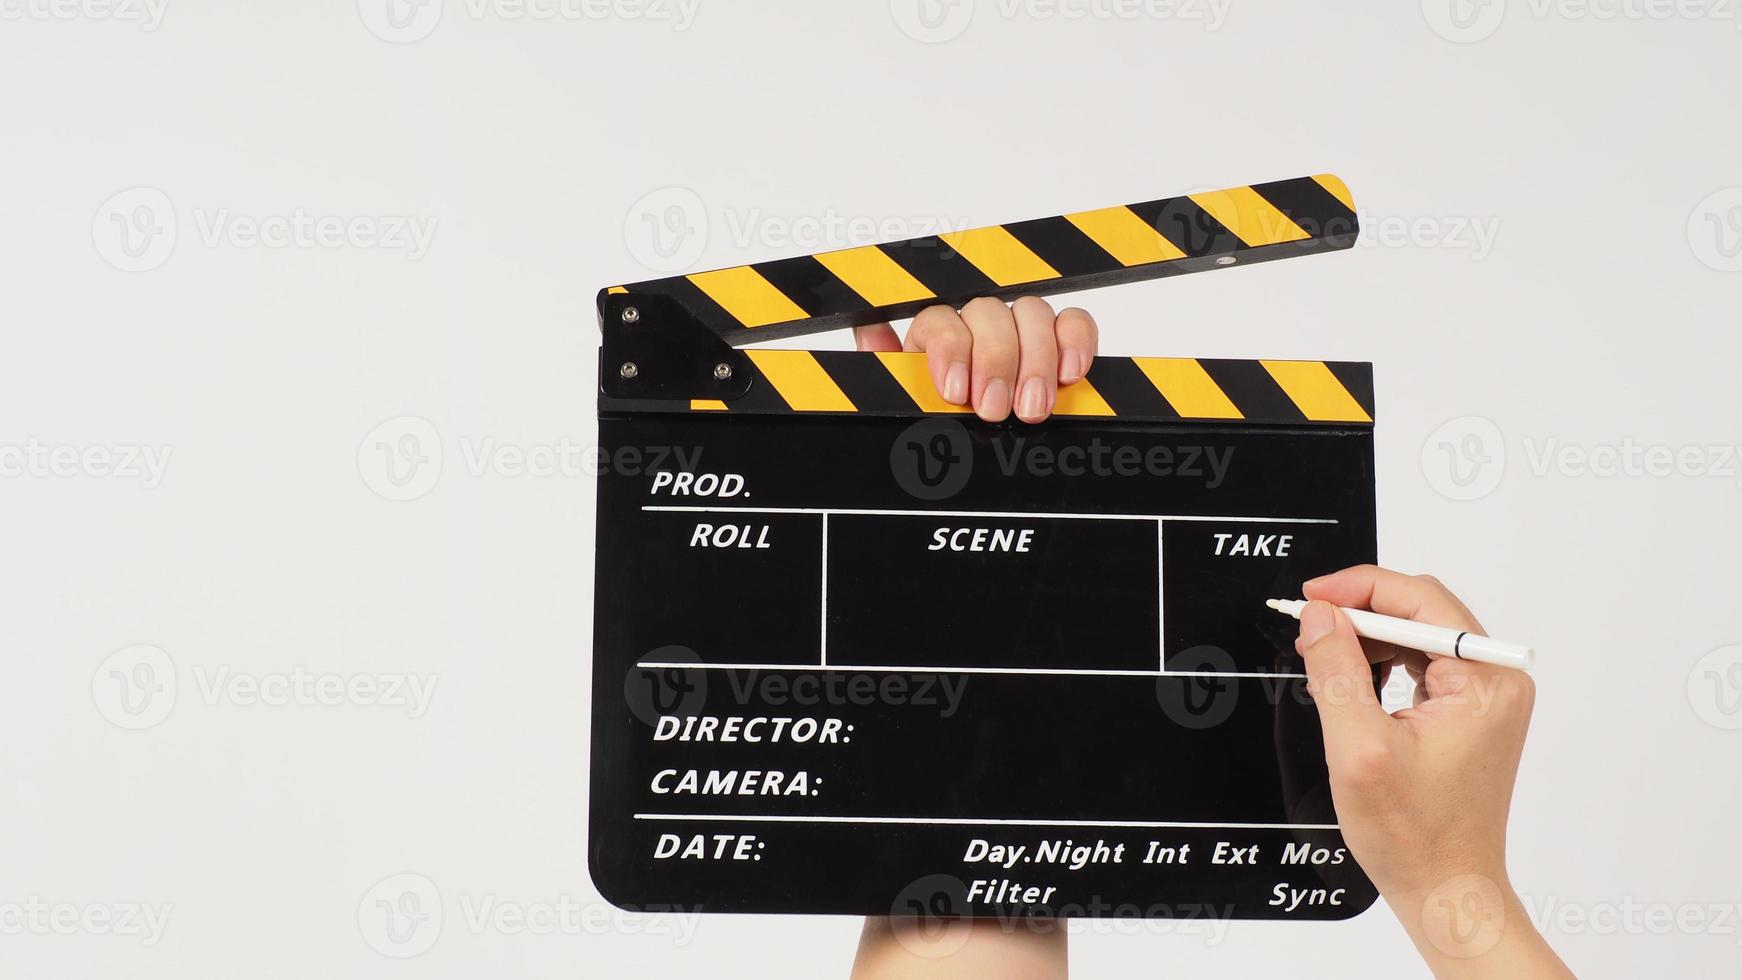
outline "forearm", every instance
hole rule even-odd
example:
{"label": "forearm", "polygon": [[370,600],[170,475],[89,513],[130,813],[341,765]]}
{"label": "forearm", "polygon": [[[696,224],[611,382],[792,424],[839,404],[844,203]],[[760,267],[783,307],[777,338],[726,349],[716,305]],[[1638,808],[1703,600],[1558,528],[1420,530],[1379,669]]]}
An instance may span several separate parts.
{"label": "forearm", "polygon": [[975,980],[1063,980],[1067,976],[1066,933],[1064,922],[1049,920],[924,920],[874,917],[866,920],[851,975],[852,980]]}

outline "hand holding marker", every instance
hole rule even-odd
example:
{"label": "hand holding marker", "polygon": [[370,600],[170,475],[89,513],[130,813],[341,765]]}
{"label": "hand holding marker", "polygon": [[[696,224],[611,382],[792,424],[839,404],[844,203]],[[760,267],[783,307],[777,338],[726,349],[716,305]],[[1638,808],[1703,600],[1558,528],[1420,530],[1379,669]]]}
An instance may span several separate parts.
{"label": "hand holding marker", "polygon": [[[1383,615],[1363,610],[1346,608],[1341,611],[1347,616],[1357,635],[1426,653],[1431,656],[1448,657],[1485,663],[1528,671],[1534,662],[1534,651],[1531,647],[1497,640],[1471,633]],[[1269,599],[1266,603],[1268,607],[1298,620],[1306,604],[1304,600]]]}

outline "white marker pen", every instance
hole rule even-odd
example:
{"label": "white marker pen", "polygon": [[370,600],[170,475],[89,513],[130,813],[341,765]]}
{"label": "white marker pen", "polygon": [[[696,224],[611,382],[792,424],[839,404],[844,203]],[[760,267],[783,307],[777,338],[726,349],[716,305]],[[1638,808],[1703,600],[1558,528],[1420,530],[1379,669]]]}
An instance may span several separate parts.
{"label": "white marker pen", "polygon": [[[1342,609],[1358,635],[1426,653],[1431,656],[1450,657],[1514,668],[1528,671],[1535,661],[1532,647],[1496,640],[1464,631],[1420,623],[1356,609]],[[1298,620],[1307,603],[1302,600],[1269,599],[1266,603],[1268,607]]]}

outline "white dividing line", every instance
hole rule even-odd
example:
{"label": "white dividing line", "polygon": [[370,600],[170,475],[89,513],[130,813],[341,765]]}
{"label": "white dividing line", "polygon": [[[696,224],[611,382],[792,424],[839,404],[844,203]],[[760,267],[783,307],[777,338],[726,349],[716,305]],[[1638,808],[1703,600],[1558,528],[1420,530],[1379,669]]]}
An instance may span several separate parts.
{"label": "white dividing line", "polygon": [[1157,563],[1158,575],[1157,588],[1159,668],[1161,672],[1166,673],[1165,595],[1164,529],[1165,521],[1156,520],[1157,540]]}
{"label": "white dividing line", "polygon": [[942,517],[1162,521],[1233,523],[1316,524],[1334,525],[1340,522],[1335,519],[1281,517],[1259,517],[1192,515],[1081,514],[1075,513],[920,510],[756,507],[714,507],[683,505],[642,505],[643,512],[787,514],[803,515],[850,516]]}
{"label": "white dividing line", "polygon": [[876,666],[840,665],[721,663],[674,662],[641,662],[636,667],[647,669],[675,668],[717,670],[864,672],[1037,675],[1152,677],[1208,677],[1306,679],[1303,673],[1242,672],[1230,671],[1168,671],[1152,670],[1016,668],[882,665]]}
{"label": "white dividing line", "polygon": [[828,607],[827,600],[828,578],[828,515],[824,513],[821,524],[821,577],[820,581],[821,615],[819,658],[822,665],[827,666],[827,621]]}
{"label": "white dividing line", "polygon": [[800,815],[749,815],[636,813],[633,818],[642,820],[729,822],[868,824],[1040,826],[1055,827],[1104,827],[1150,829],[1301,830],[1338,830],[1339,824],[1235,823],[1176,822],[1166,821],[1102,821],[992,818],[856,817]]}

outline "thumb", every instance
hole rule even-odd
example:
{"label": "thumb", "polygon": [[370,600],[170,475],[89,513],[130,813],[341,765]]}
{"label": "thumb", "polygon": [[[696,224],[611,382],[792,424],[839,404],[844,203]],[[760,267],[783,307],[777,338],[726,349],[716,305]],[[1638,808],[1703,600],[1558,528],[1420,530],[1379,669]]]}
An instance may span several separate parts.
{"label": "thumb", "polygon": [[1310,690],[1318,711],[1327,744],[1344,743],[1378,734],[1391,719],[1380,704],[1374,689],[1370,665],[1348,618],[1338,608],[1327,602],[1316,600],[1308,603],[1300,615],[1300,636],[1296,646],[1305,660]]}

